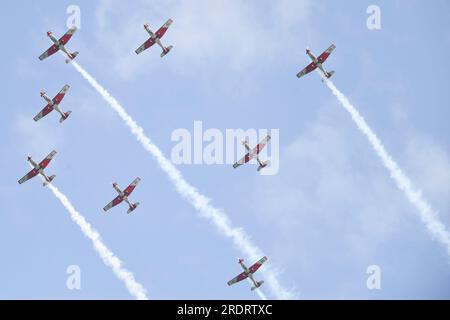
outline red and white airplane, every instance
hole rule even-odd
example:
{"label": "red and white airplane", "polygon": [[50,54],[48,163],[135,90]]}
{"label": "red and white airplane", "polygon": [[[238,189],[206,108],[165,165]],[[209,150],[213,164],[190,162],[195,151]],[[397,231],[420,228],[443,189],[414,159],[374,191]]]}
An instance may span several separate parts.
{"label": "red and white airplane", "polygon": [[107,205],[103,208],[105,212],[123,201],[125,201],[129,206],[129,208],[127,212],[128,214],[135,210],[139,204],[139,202],[132,204],[129,202],[128,197],[133,191],[141,179],[138,176],[125,190],[121,191],[121,189],[119,188],[117,183],[113,183],[113,186],[119,195],[115,198]]}
{"label": "red and white airplane", "polygon": [[264,282],[265,281],[257,281],[253,278],[253,274],[261,267],[263,263],[267,261],[267,257],[265,256],[255,263],[249,268],[247,268],[243,261],[245,261],[243,259],[239,259],[239,263],[244,270],[244,272],[243,272],[228,282],[229,286],[236,283],[248,278],[252,281],[254,285],[251,289],[252,291],[255,289],[260,287]]}
{"label": "red and white airplane", "polygon": [[61,116],[60,120],[58,121],[61,123],[65,120],[67,119],[71,112],[72,111],[63,112],[59,107],[59,105],[63,99],[68,90],[69,90],[70,86],[66,84],[56,96],[52,99],[51,99],[47,96],[45,91],[41,91],[40,94],[43,99],[47,101],[47,105],[33,118],[35,122],[39,120],[54,110],[56,110]]}
{"label": "red and white airplane", "polygon": [[43,60],[48,57],[60,50],[64,52],[68,57],[70,59],[66,59],[66,63],[68,63],[75,58],[78,54],[78,52],[74,52],[72,53],[68,51],[65,47],[65,46],[71,38],[72,36],[75,32],[77,30],[75,26],[71,28],[58,40],[51,31],[47,32],[48,37],[52,40],[54,44],[47,50],[42,54],[39,57],[40,60]]}
{"label": "red and white airplane", "polygon": [[297,74],[298,79],[299,78],[309,73],[317,68],[319,68],[323,73],[326,78],[330,78],[335,72],[334,71],[330,71],[328,72],[324,69],[322,64],[324,63],[331,53],[336,47],[333,43],[331,46],[320,55],[316,58],[309,48],[306,49],[306,52],[312,61],[312,62]]}
{"label": "red and white airplane", "polygon": [[42,186],[45,186],[52,181],[55,177],[55,175],[53,175],[49,177],[45,174],[43,170],[46,168],[56,153],[54,149],[49,155],[38,164],[34,161],[33,161],[31,156],[28,156],[27,160],[28,160],[33,167],[34,168],[17,182],[21,184],[39,174],[40,174],[44,177],[45,181]]}
{"label": "red and white airplane", "polygon": [[160,40],[166,32],[173,21],[172,19],[168,19],[166,23],[154,33],[155,32],[152,32],[148,25],[149,24],[144,24],[144,26],[145,30],[149,33],[150,37],[149,39],[142,44],[139,48],[135,50],[136,54],[138,54],[147,49],[156,43],[161,47],[163,51],[160,56],[161,56],[161,58],[165,56],[173,47],[172,45],[165,47],[162,45]]}
{"label": "red and white airplane", "polygon": [[248,162],[255,157],[259,164],[259,166],[257,170],[258,172],[265,167],[271,163],[268,161],[262,161],[260,160],[258,155],[262,149],[266,146],[268,142],[271,138],[268,134],[264,139],[260,141],[260,142],[255,148],[251,149],[250,148],[247,141],[243,141],[242,143],[245,147],[248,153],[241,159],[234,164],[233,163],[233,168],[236,168]]}

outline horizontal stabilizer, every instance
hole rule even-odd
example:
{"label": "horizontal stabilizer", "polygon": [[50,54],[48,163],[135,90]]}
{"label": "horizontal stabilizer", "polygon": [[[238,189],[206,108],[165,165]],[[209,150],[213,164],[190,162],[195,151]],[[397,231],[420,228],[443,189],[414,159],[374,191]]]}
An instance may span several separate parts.
{"label": "horizontal stabilizer", "polygon": [[251,289],[252,291],[260,287],[264,282],[265,281],[260,281],[255,283],[258,285],[252,287]]}
{"label": "horizontal stabilizer", "polygon": [[268,166],[269,164],[270,166],[270,161],[268,160],[266,161],[261,161],[261,163],[257,169],[258,172],[262,169]]}
{"label": "horizontal stabilizer", "polygon": [[166,47],[163,52],[162,52],[160,56],[161,56],[161,58],[163,57],[170,52],[170,50],[174,47],[171,45],[167,47]]}
{"label": "horizontal stabilizer", "polygon": [[52,176],[48,177],[48,181],[47,179],[43,184],[44,188],[47,184],[51,183],[56,176],[57,175],[50,175]]}
{"label": "horizontal stabilizer", "polygon": [[64,112],[64,116],[61,117],[59,121],[61,123],[68,118],[68,117],[71,113],[73,111],[66,111],[68,112]]}
{"label": "horizontal stabilizer", "polygon": [[70,55],[69,59],[66,59],[65,62],[67,63],[72,62],[70,61],[76,58],[76,56],[80,53],[76,51],[77,52],[70,53]]}
{"label": "horizontal stabilizer", "polygon": [[132,204],[130,208],[127,210],[127,214],[129,214],[137,208],[137,206],[141,203],[137,202],[133,204]]}

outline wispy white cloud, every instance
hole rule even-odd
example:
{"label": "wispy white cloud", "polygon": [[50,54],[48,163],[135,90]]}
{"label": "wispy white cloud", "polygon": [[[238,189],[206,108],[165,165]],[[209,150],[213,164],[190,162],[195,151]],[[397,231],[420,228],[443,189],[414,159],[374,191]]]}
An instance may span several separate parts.
{"label": "wispy white cloud", "polygon": [[442,243],[446,248],[448,254],[450,255],[450,234],[446,227],[441,221],[438,212],[435,211],[424,197],[421,190],[416,188],[412,183],[408,176],[400,169],[398,165],[387,151],[382,143],[353,105],[349,101],[342,92],[338,90],[332,81],[328,79],[325,82],[332,92],[335,95],[346,111],[348,111],[358,128],[367,138],[372,147],[386,168],[389,172],[390,176],[396,184],[399,189],[404,193],[410,203],[414,205],[418,211],[421,219],[435,239]]}
{"label": "wispy white cloud", "polygon": [[[152,3],[138,2],[139,10],[125,10],[131,4],[120,2],[101,1],[96,12],[98,23],[98,40],[102,47],[108,48],[103,56],[117,73],[124,78],[136,77],[142,72],[151,70],[162,64],[167,64],[175,73],[192,73],[215,72],[219,69],[228,69],[234,72],[245,71],[249,66],[265,65],[281,59],[292,59],[296,56],[287,57],[284,52],[296,52],[299,38],[306,37],[307,30],[303,29],[302,33],[297,32],[309,19],[314,3],[308,0],[286,0],[262,4],[235,0],[223,0],[213,1],[202,0],[198,1],[169,1]],[[169,17],[175,21],[162,40],[167,45],[174,44],[174,51],[160,62],[159,48],[153,48],[136,57],[134,50],[149,37],[142,27],[146,21],[156,31]],[[260,20],[261,9],[267,18],[263,21]],[[145,56],[152,55],[152,64]],[[215,65],[217,69],[210,69]]]}
{"label": "wispy white cloud", "polygon": [[[41,153],[60,147],[64,145],[64,138],[59,134],[55,134],[51,128],[51,124],[40,122],[42,123],[36,123],[33,119],[34,113],[33,115],[21,113],[15,119],[12,123],[12,132],[20,137],[19,144],[23,145],[28,151],[31,154],[45,156]],[[38,108],[36,112],[40,112]]]}
{"label": "wispy white cloud", "polygon": [[133,274],[123,266],[122,262],[103,242],[100,235],[75,208],[69,200],[66,195],[61,192],[56,186],[49,184],[48,187],[54,195],[62,204],[69,213],[71,218],[80,228],[84,235],[92,241],[94,249],[100,256],[105,264],[112,269],[115,275],[122,281],[123,281],[131,295],[132,295],[139,300],[148,300],[146,290],[140,283],[136,281]]}
{"label": "wispy white cloud", "polygon": [[[406,201],[403,195],[392,182],[362,135],[357,134],[354,127],[336,101],[328,99],[325,105],[318,109],[317,118],[305,125],[298,128],[298,136],[283,147],[280,156],[280,173],[269,180],[255,179],[252,197],[248,201],[257,205],[252,212],[251,220],[256,224],[270,227],[270,243],[268,247],[272,258],[281,261],[286,273],[292,275],[294,282],[301,283],[304,298],[370,298],[378,294],[364,290],[365,268],[370,264],[380,264],[384,276],[402,271],[395,268],[408,265],[408,260],[400,262],[397,248],[405,248],[405,258],[418,259],[432,255],[438,260],[445,257],[445,251],[438,250],[439,243],[430,241],[426,230],[414,214],[415,208]],[[443,221],[448,221],[448,198],[450,165],[445,147],[439,145],[431,138],[415,133],[395,150],[399,161],[410,174],[412,179],[424,188],[424,192],[440,212]],[[410,265],[412,272],[431,268],[428,263]],[[385,285],[382,295],[393,294]],[[425,244],[430,250],[422,251]],[[422,296],[422,292],[416,292],[418,297]],[[404,131],[403,125],[397,131]]]}
{"label": "wispy white cloud", "polygon": [[[398,200],[390,199],[389,203],[380,203],[379,199],[389,199],[394,187],[376,171],[369,173],[365,170],[361,172],[357,163],[361,161],[368,165],[364,158],[350,146],[347,137],[348,132],[341,132],[342,126],[336,126],[334,113],[321,111],[319,117],[304,130],[300,136],[285,147],[281,155],[280,173],[265,183],[257,182],[253,202],[259,204],[256,219],[261,219],[278,230],[272,234],[284,235],[282,237],[274,236],[274,247],[271,251],[277,254],[282,261],[289,261],[293,259],[301,264],[307,264],[314,252],[293,252],[300,242],[302,248],[308,247],[307,243],[314,243],[318,246],[332,242],[346,248],[348,255],[359,259],[367,256],[392,235],[401,218]],[[338,235],[339,239],[334,239],[332,235]]]}
{"label": "wispy white cloud", "polygon": [[[243,228],[234,226],[227,214],[223,211],[210,204],[210,200],[184,179],[180,171],[166,158],[162,152],[151,140],[144,131],[126,111],[119,102],[84,69],[77,62],[72,62],[73,66],[81,75],[102,97],[108,104],[119,116],[145,150],[154,157],[160,167],[166,174],[175,187],[177,192],[193,206],[198,212],[201,217],[210,220],[220,233],[230,239],[231,239],[236,248],[252,260],[256,260],[263,256],[262,250],[252,242],[250,237]],[[280,299],[286,299],[291,298],[295,295],[280,284],[277,273],[269,264],[262,271],[264,274],[268,286],[276,297]],[[265,298],[265,295],[260,291],[257,292],[260,298]]]}

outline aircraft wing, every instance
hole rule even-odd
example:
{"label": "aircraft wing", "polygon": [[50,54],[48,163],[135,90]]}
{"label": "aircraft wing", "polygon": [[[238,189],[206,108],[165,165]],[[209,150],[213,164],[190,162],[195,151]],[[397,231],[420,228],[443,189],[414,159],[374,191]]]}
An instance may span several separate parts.
{"label": "aircraft wing", "polygon": [[256,272],[262,265],[263,263],[267,261],[267,257],[265,256],[251,266],[249,269],[252,274]]}
{"label": "aircraft wing", "polygon": [[251,153],[247,153],[246,155],[234,164],[233,163],[233,168],[236,168],[248,162],[252,159],[253,159],[254,155]]}
{"label": "aircraft wing", "polygon": [[64,45],[70,40],[72,36],[75,32],[78,29],[74,26],[68,30],[59,40],[60,44]]}
{"label": "aircraft wing", "polygon": [[231,280],[226,283],[229,285],[229,286],[236,283],[241,281],[247,278],[248,276],[249,275],[244,272],[241,273],[237,276]]}
{"label": "aircraft wing", "polygon": [[106,211],[117,205],[123,201],[123,199],[119,196],[118,196],[115,198],[102,209],[105,211]]}
{"label": "aircraft wing", "polygon": [[268,142],[271,138],[270,135],[268,135],[262,140],[261,140],[259,144],[252,150],[252,154],[259,154],[262,149],[266,146]]}
{"label": "aircraft wing", "polygon": [[38,174],[38,171],[35,169],[33,169],[29,172],[17,182],[20,184],[21,184],[30,179],[34,177]]}
{"label": "aircraft wing", "polygon": [[52,99],[54,103],[58,105],[61,102],[65,95],[68,91],[70,87],[70,86],[66,84],[56,96]]}
{"label": "aircraft wing", "polygon": [[138,177],[123,191],[126,196],[129,196],[133,191],[139,182],[140,180],[140,178]]}
{"label": "aircraft wing", "polygon": [[43,169],[46,168],[56,153],[57,153],[54,149],[50,154],[39,163],[39,167]]}
{"label": "aircraft wing", "polygon": [[58,51],[60,49],[54,43],[52,46],[39,56],[39,60],[43,60],[48,57],[52,55]]}
{"label": "aircraft wing", "polygon": [[136,54],[138,54],[152,46],[152,45],[156,43],[155,42],[152,38],[149,38],[148,40],[143,43],[140,47],[135,50]]}
{"label": "aircraft wing", "polygon": [[297,72],[297,77],[299,78],[309,73],[317,68],[317,65],[313,62],[312,62],[308,65],[302,70],[298,73]]}
{"label": "aircraft wing", "polygon": [[322,53],[317,59],[320,63],[322,63],[328,58],[331,53],[336,47],[333,43],[329,48]]}
{"label": "aircraft wing", "polygon": [[48,104],[33,118],[35,122],[39,120],[48,114],[52,111],[53,111],[53,107]]}
{"label": "aircraft wing", "polygon": [[166,32],[172,23],[173,21],[172,19],[168,19],[164,25],[159,29],[155,33],[158,38],[162,38],[163,36]]}

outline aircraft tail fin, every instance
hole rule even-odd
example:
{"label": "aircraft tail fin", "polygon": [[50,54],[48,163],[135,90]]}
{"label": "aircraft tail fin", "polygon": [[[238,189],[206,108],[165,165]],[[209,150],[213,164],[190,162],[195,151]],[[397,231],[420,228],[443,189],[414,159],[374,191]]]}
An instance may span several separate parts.
{"label": "aircraft tail fin", "polygon": [[79,53],[80,52],[76,51],[72,53],[70,53],[70,58],[65,60],[66,63],[68,63],[72,60],[76,58],[76,57]]}
{"label": "aircraft tail fin", "polygon": [[68,118],[68,117],[71,113],[72,111],[69,110],[69,111],[62,113],[65,115],[61,117],[59,121],[61,123]]}
{"label": "aircraft tail fin", "polygon": [[268,160],[266,161],[261,161],[259,167],[257,169],[258,172],[262,169],[268,166],[269,164],[270,166],[270,161]]}
{"label": "aircraft tail fin", "polygon": [[332,78],[330,77],[336,72],[334,71],[328,71],[330,72],[325,72],[324,75],[324,79],[323,77],[321,81],[324,82],[326,77],[326,79]]}
{"label": "aircraft tail fin", "polygon": [[251,292],[252,291],[260,287],[264,282],[265,281],[257,281],[256,284],[256,286],[254,286],[251,288]]}
{"label": "aircraft tail fin", "polygon": [[56,176],[57,175],[50,175],[52,176],[48,177],[48,181],[47,179],[43,184],[44,188],[47,184],[51,183]]}
{"label": "aircraft tail fin", "polygon": [[161,58],[163,57],[170,52],[170,50],[174,47],[171,45],[169,46],[164,48],[164,49],[160,56],[161,56]]}
{"label": "aircraft tail fin", "polygon": [[137,206],[141,203],[137,202],[133,204],[132,204],[130,208],[127,210],[127,214],[129,214],[137,208]]}

